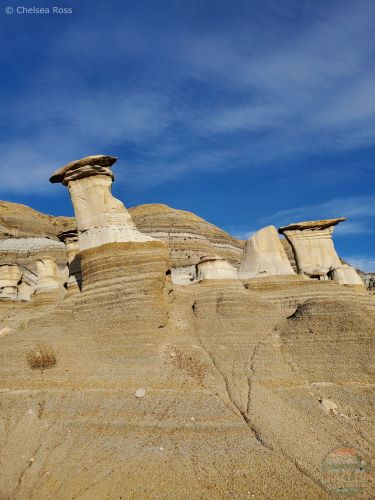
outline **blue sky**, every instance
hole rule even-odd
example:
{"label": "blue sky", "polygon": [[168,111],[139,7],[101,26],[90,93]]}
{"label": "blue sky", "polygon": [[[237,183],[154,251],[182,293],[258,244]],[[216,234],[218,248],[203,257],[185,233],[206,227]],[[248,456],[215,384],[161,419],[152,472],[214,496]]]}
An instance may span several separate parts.
{"label": "blue sky", "polygon": [[[91,154],[116,155],[114,194],[130,206],[145,203],[162,203],[194,212],[242,239],[265,225],[285,225],[296,221],[341,216],[349,219],[335,229],[335,243],[340,255],[365,269],[375,271],[375,176],[374,172],[375,146],[375,1],[360,0],[291,0],[233,1],[209,0],[140,1],[46,0],[4,0],[0,12],[0,85],[1,199],[23,203],[52,214],[73,214],[66,188],[47,182],[52,171],[67,162]],[[72,7],[71,15],[5,14],[5,6]]]}

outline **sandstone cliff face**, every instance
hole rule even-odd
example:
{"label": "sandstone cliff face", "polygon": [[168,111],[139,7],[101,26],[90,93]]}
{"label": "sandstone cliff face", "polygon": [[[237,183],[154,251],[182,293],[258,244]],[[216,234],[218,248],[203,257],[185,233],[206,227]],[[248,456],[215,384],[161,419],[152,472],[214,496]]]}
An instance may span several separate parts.
{"label": "sandstone cliff face", "polygon": [[[128,498],[266,498],[311,499],[336,497],[321,470],[326,455],[344,446],[358,450],[364,458],[375,455],[374,387],[375,382],[374,345],[375,298],[367,292],[337,285],[332,281],[314,281],[295,274],[268,276],[239,281],[233,264],[239,265],[242,244],[194,215],[154,204],[128,210],[138,229],[155,240],[100,242],[92,231],[94,246],[80,251],[82,286],[61,294],[57,254],[52,260],[40,249],[26,257],[37,263],[36,273],[41,280],[31,301],[0,300],[0,496],[5,499]],[[57,222],[46,216],[44,233],[35,236],[32,228],[23,227],[21,238],[3,239],[12,243],[37,236],[57,244],[67,262],[74,262],[75,250],[69,255],[57,237],[74,221]],[[181,269],[200,268],[202,281],[179,286],[171,281],[170,267]],[[362,498],[374,498],[374,481],[360,485]],[[96,166],[70,173],[67,182],[77,182]],[[4,269],[4,284],[12,288],[18,272]],[[94,175],[110,174],[103,165]]]}
{"label": "sandstone cliff face", "polygon": [[238,268],[242,258],[243,244],[222,230],[190,212],[174,209],[164,205],[153,204],[134,207],[129,209],[130,214],[139,230],[165,242],[171,250],[171,267],[185,267],[197,264],[204,258],[213,258],[218,257],[227,260]]}
{"label": "sandstone cliff face", "polygon": [[47,238],[58,241],[57,234],[63,231],[68,227],[72,225],[72,219],[68,217],[57,217],[44,214],[24,205],[4,201],[0,201],[0,239],[13,238]]}

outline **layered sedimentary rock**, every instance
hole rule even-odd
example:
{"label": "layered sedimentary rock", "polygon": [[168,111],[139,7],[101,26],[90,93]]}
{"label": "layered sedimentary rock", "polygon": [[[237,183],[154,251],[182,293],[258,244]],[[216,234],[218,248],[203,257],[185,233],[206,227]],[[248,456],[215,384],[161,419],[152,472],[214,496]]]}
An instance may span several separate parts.
{"label": "layered sedimentary rock", "polygon": [[[82,273],[82,293],[76,304],[77,315],[82,319],[85,315],[89,316],[93,314],[97,316],[97,321],[107,325],[124,317],[129,321],[137,322],[140,318],[137,312],[142,307],[154,317],[152,324],[162,325],[166,320],[166,280],[168,268],[169,253],[164,243],[138,231],[129,213],[122,202],[113,197],[111,191],[113,176],[111,167],[117,158],[101,155],[96,155],[72,162],[54,173],[51,178],[51,182],[61,182],[69,188],[76,218]],[[117,312],[117,319],[111,316],[112,307]],[[92,310],[92,300],[96,301],[96,308]],[[107,316],[102,315],[105,308]],[[143,326],[146,328],[147,318]]]}
{"label": "layered sedimentary rock", "polygon": [[78,234],[77,230],[64,231],[66,232],[59,233],[58,237],[65,245],[66,250],[68,259],[68,279],[67,286],[68,290],[71,289],[80,289],[82,284],[81,261],[80,255],[80,251],[78,239]]}
{"label": "layered sedimentary rock", "polygon": [[197,281],[210,280],[238,280],[237,269],[227,261],[223,259],[207,259],[202,261],[197,264],[197,270],[196,279]]}
{"label": "layered sedimentary rock", "polygon": [[359,286],[363,285],[362,281],[354,269],[346,264],[343,264],[336,252],[333,242],[332,237],[334,226],[341,222],[347,220],[344,218],[331,219],[314,221],[309,221],[292,224],[279,228],[279,232],[285,236],[292,246],[299,274],[311,278],[324,280],[333,279],[339,284],[348,285]]}
{"label": "layered sedimentary rock", "polygon": [[22,273],[17,265],[0,265],[0,299],[16,300],[18,292],[18,285],[22,277]]}
{"label": "layered sedimentary rock", "polygon": [[11,238],[49,238],[58,242],[57,233],[65,230],[71,226],[71,218],[67,217],[59,217],[47,215],[37,211],[25,205],[4,201],[0,201],[0,240]]}
{"label": "layered sedimentary rock", "polygon": [[241,264],[238,271],[238,277],[241,279],[247,279],[264,276],[283,275],[294,274],[293,270],[287,256],[279,237],[275,226],[268,226],[258,231],[248,239],[245,245],[243,257]]}
{"label": "layered sedimentary rock", "polygon": [[227,260],[236,267],[241,263],[243,243],[237,240],[221,229],[190,212],[176,209],[160,204],[142,205],[128,209],[138,229],[144,233],[165,242],[171,250],[171,268],[183,268],[180,272],[184,275],[184,269],[197,264],[204,258],[219,258]]}
{"label": "layered sedimentary rock", "polygon": [[[317,281],[293,274],[253,278],[241,284],[229,263],[214,255],[211,260],[175,269],[176,279],[195,281],[197,272],[202,281],[171,288],[168,255],[163,241],[108,242],[82,251],[83,292],[71,301],[65,301],[33,315],[34,303],[0,301],[0,496],[5,499],[128,498],[243,498],[328,499],[334,496],[321,468],[326,457],[337,449],[358,450],[363,457],[361,468],[374,454],[374,340],[375,300],[369,293],[338,285],[333,280]],[[374,498],[374,480],[359,484],[361,498]],[[90,164],[78,174],[102,175],[110,167]],[[69,171],[69,184],[89,179]],[[3,317],[11,306],[13,317]]]}

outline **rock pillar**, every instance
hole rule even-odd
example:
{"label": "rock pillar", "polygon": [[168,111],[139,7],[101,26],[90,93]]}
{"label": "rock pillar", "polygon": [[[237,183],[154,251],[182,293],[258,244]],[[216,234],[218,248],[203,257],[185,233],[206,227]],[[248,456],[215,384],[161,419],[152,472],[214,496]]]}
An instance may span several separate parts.
{"label": "rock pillar", "polygon": [[335,281],[339,284],[352,285],[358,285],[363,284],[355,270],[346,264],[343,264],[336,252],[332,238],[334,226],[341,222],[347,220],[344,218],[302,222],[279,228],[279,233],[284,234],[292,246],[299,274],[309,278],[324,280],[330,279]]}
{"label": "rock pillar", "polygon": [[68,281],[67,286],[68,290],[75,289],[78,291],[81,287],[82,282],[81,267],[80,251],[78,238],[78,234],[77,230],[72,230],[63,232],[58,235],[59,239],[64,243],[66,248],[68,259]]}
{"label": "rock pillar", "polygon": [[49,180],[53,183],[60,182],[68,187],[74,208],[76,219],[82,270],[82,292],[76,303],[77,314],[82,318],[95,316],[96,327],[100,324],[107,327],[112,319],[117,322],[121,319],[128,327],[131,322],[142,322],[145,329],[149,325],[164,325],[167,318],[165,285],[169,262],[169,251],[164,243],[139,232],[123,203],[112,196],[111,187],[114,178],[111,168],[117,159],[110,156],[98,155],[84,158],[70,163],[55,172]]}
{"label": "rock pillar", "polygon": [[266,277],[276,275],[282,275],[295,274],[292,268],[282,244],[279,238],[276,228],[273,226],[268,226],[258,231],[247,240],[244,249],[243,258],[238,271],[238,275],[239,279],[248,279],[260,277]]}

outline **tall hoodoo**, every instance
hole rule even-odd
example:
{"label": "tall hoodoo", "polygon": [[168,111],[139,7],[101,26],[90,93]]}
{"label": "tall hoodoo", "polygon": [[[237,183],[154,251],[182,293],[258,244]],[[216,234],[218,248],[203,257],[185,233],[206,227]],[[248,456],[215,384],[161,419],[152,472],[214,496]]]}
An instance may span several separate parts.
{"label": "tall hoodoo", "polygon": [[299,273],[309,278],[313,278],[323,280],[333,279],[339,284],[363,286],[362,281],[354,269],[347,265],[342,263],[336,252],[333,242],[332,237],[334,226],[341,222],[346,220],[346,218],[337,218],[315,221],[308,221],[292,224],[279,228],[279,233],[284,234],[292,246],[294,252]]}
{"label": "tall hoodoo", "polygon": [[268,226],[258,231],[248,239],[245,245],[242,261],[238,271],[238,275],[239,279],[249,279],[259,277],[266,277],[276,275],[282,275],[295,274],[292,268],[278,235],[276,228],[273,226]]}
{"label": "tall hoodoo", "polygon": [[68,187],[74,208],[77,224],[80,251],[85,250],[109,243],[153,241],[152,238],[138,231],[130,215],[122,202],[114,197],[111,192],[111,188],[114,178],[111,167],[118,159],[114,157],[103,155],[95,155],[71,162],[58,170],[51,176],[50,183],[61,183]]}
{"label": "tall hoodoo", "polygon": [[[96,315],[97,321],[108,325],[112,318],[111,312],[117,313],[113,320],[119,321],[119,316],[129,326],[130,322],[148,321],[147,316],[152,318],[151,309],[160,325],[166,322],[165,293],[166,275],[169,263],[169,253],[164,242],[157,240],[138,231],[129,213],[122,202],[112,196],[111,187],[114,178],[111,168],[118,158],[102,155],[96,155],[74,161],[56,171],[49,180],[53,183],[60,182],[68,187],[74,208],[76,218],[82,274],[82,293],[77,300],[76,309],[81,318],[86,315]],[[70,268],[73,262],[72,258],[77,249],[72,247],[68,249]],[[72,268],[70,272],[76,274]],[[69,245],[73,244],[71,239]]]}

